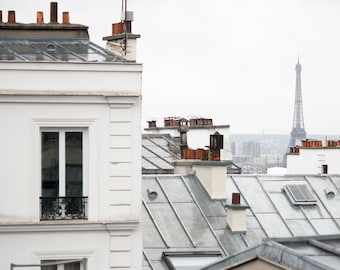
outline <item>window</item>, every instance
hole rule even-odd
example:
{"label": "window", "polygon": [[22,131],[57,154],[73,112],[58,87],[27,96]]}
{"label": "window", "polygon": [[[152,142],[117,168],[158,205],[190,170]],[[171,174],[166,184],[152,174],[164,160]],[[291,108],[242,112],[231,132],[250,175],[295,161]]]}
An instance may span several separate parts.
{"label": "window", "polygon": [[288,184],[290,185],[286,185],[285,189],[284,189],[289,198],[294,205],[314,205],[316,204],[316,200],[309,188],[304,184],[296,185],[298,184]]}
{"label": "window", "polygon": [[168,266],[170,270],[195,270],[200,269],[206,265],[207,265],[215,261],[221,257],[221,253],[217,251],[215,252],[210,252],[206,251],[208,252],[163,252],[162,256],[164,260]]}
{"label": "window", "polygon": [[85,270],[86,268],[87,258],[81,258],[83,259],[63,260],[41,260],[41,264],[11,264],[11,270],[17,268],[22,268],[27,269],[32,268],[37,269],[38,266],[42,270]]}
{"label": "window", "polygon": [[320,173],[324,174],[328,174],[328,165],[326,164],[324,164],[320,167],[322,168],[322,172]]}
{"label": "window", "polygon": [[57,260],[42,260],[41,263],[41,270],[85,270],[86,259],[81,259],[83,260],[69,260],[65,261]]}
{"label": "window", "polygon": [[86,218],[86,211],[87,197],[85,196],[84,173],[84,136],[86,132],[82,130],[43,130],[41,133],[41,220],[52,219],[81,219]]}

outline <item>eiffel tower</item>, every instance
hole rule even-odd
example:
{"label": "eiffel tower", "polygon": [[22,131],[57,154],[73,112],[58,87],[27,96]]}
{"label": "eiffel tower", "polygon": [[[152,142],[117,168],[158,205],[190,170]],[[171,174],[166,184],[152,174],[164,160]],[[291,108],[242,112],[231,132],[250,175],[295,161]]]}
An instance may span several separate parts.
{"label": "eiffel tower", "polygon": [[304,128],[303,110],[302,103],[301,79],[301,72],[302,68],[298,57],[298,62],[295,67],[296,75],[295,99],[294,116],[293,121],[293,125],[292,130],[290,134],[290,137],[288,149],[292,146],[301,145],[301,141],[302,139],[306,139],[306,132]]}

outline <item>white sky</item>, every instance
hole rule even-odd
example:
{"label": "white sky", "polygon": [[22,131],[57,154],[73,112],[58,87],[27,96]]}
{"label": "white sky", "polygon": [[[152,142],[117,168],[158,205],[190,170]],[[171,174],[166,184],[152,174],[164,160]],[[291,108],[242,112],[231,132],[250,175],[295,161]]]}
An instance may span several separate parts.
{"label": "white sky", "polygon": [[[340,102],[340,0],[128,0],[128,9],[134,11],[135,20],[132,27],[134,33],[143,35],[138,41],[138,62],[143,63],[143,127],[146,127],[146,120],[157,119],[159,125],[163,125],[163,118],[167,116],[193,116],[212,117],[215,124],[231,124],[231,133],[266,133],[289,134],[292,128],[295,90],[295,66],[299,52],[302,69],[302,89],[305,127],[307,134],[340,134]],[[62,11],[69,11],[71,23],[80,23],[89,26],[91,40],[100,45],[105,46],[101,37],[111,35],[111,24],[120,21],[121,0],[58,0],[60,22]],[[3,11],[3,19],[7,22],[7,10],[16,10],[17,22],[28,23],[35,22],[36,11],[44,11],[45,21],[49,21],[49,8],[51,0],[0,0],[0,7]]]}

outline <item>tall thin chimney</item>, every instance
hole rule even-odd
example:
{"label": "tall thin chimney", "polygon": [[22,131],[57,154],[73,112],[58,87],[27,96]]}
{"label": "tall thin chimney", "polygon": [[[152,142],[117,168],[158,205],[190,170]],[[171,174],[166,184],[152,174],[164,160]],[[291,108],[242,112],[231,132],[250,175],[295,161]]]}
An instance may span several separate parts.
{"label": "tall thin chimney", "polygon": [[189,129],[188,124],[188,120],[184,118],[183,118],[181,119],[180,120],[178,130],[180,133],[180,143],[181,159],[185,158],[184,157],[184,150],[187,149],[188,149],[187,137],[187,133]]}
{"label": "tall thin chimney", "polygon": [[56,2],[51,2],[50,5],[50,23],[57,23],[58,21],[58,3]]}
{"label": "tall thin chimney", "polygon": [[16,23],[15,11],[11,10],[9,11],[8,12],[8,23]]}

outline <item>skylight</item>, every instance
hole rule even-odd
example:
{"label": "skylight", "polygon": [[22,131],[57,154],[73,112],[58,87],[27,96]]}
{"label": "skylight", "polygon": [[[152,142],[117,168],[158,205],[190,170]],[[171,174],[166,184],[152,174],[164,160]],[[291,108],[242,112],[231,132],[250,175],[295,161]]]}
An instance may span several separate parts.
{"label": "skylight", "polygon": [[315,205],[317,201],[316,200],[314,196],[306,184],[288,184],[284,189],[290,200],[294,205]]}
{"label": "skylight", "polygon": [[163,252],[162,256],[168,266],[172,270],[194,270],[201,269],[202,267],[215,261],[221,257],[221,253],[218,251],[214,252],[212,251],[207,251],[203,252]]}

